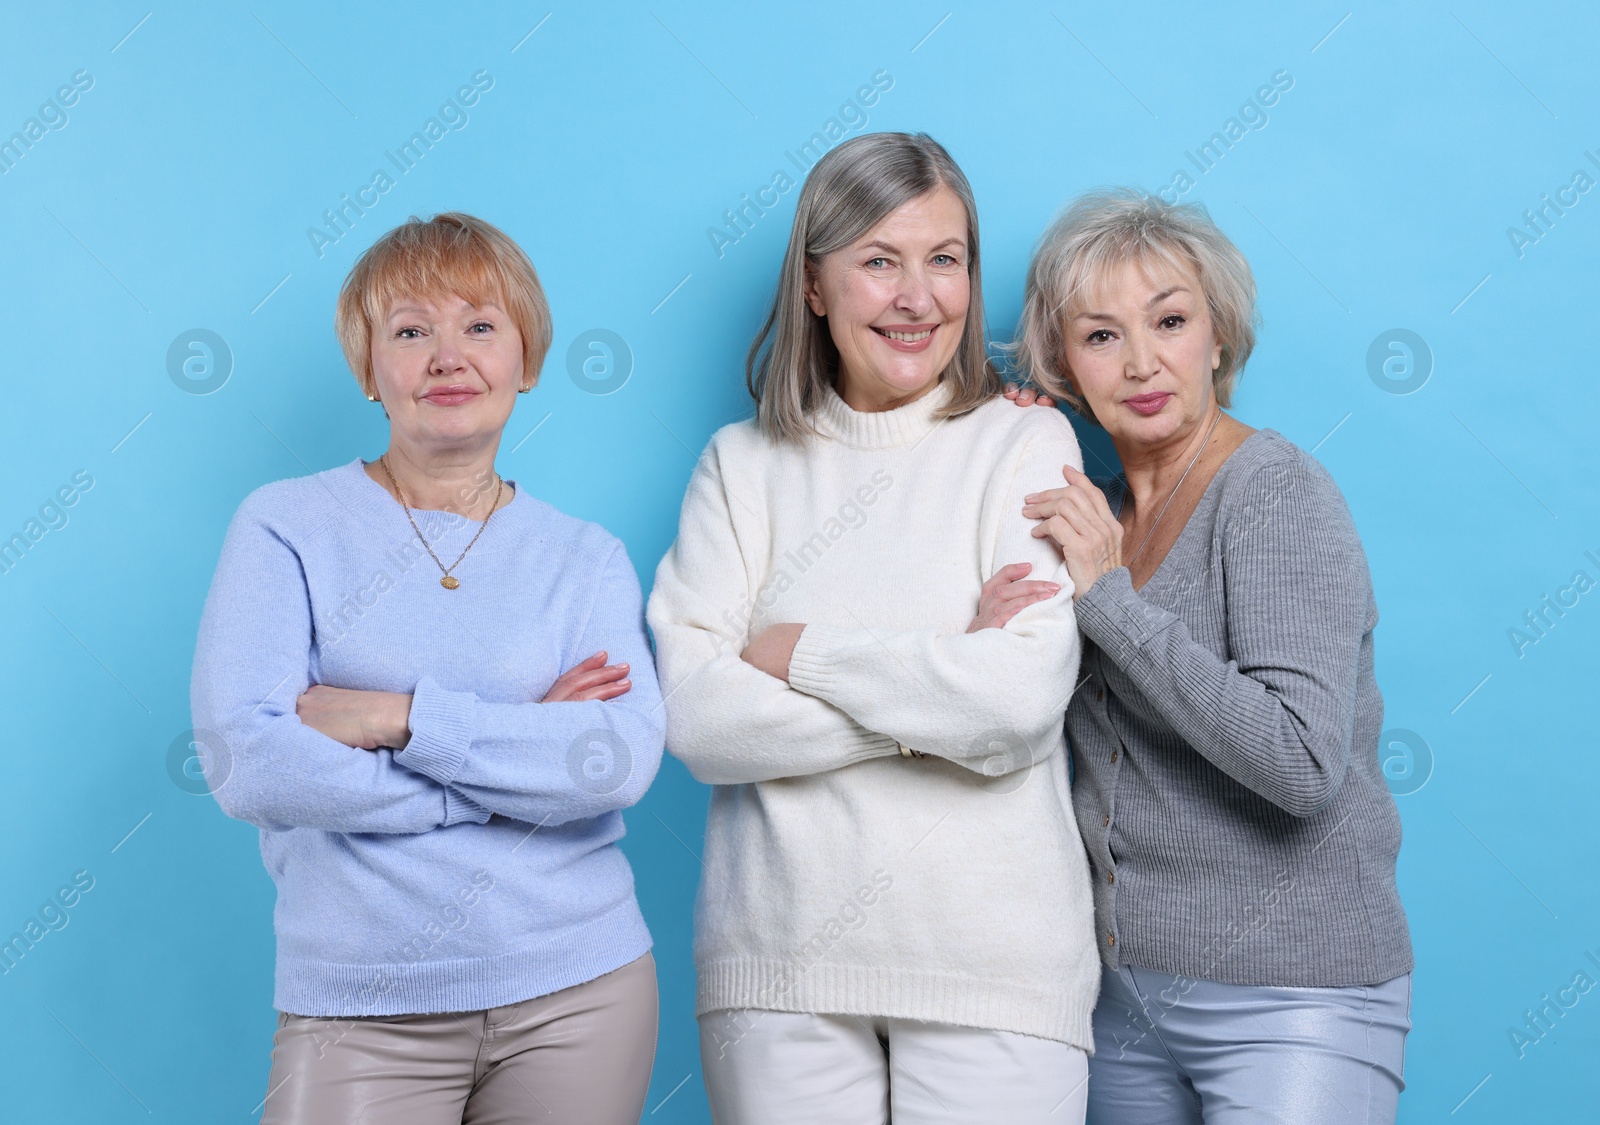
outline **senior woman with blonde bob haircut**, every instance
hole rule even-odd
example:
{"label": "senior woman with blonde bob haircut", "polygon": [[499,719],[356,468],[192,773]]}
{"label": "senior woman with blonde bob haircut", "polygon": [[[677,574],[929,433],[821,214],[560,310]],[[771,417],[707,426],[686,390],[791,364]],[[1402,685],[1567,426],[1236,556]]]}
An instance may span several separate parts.
{"label": "senior woman with blonde bob haircut", "polygon": [[1025,512],[1063,552],[1084,641],[1083,676],[1067,710],[1077,816],[1093,869],[1103,981],[1096,1013],[1088,1118],[1102,1125],[1393,1123],[1409,1020],[1412,949],[1394,875],[1401,825],[1377,757],[1383,705],[1374,676],[1373,633],[1378,615],[1362,545],[1341,492],[1320,464],[1273,429],[1251,429],[1223,411],[1254,344],[1255,286],[1247,262],[1198,205],[1172,205],[1134,190],[1083,196],[1044,234],[1029,269],[1018,351],[1032,381],[1106,429],[1124,468],[1105,493],[1072,465],[1062,469],[1068,485],[1029,496]]}
{"label": "senior woman with blonde bob haircut", "polygon": [[1078,666],[1079,637],[1058,552],[1030,534],[1022,497],[1080,458],[1070,423],[1059,412],[1019,411],[1004,401],[984,347],[976,208],[966,179],[944,148],[923,134],[884,133],[859,136],[831,150],[812,170],[802,191],[771,311],[751,350],[749,375],[757,417],[718,430],[690,479],[677,539],[658,569],[648,611],[667,694],[668,748],[713,789],[696,917],[697,1010],[706,1087],[716,1125],[834,1122],[1081,1122],[1091,1013],[1098,981],[1086,864],[1068,793],[1061,714]]}
{"label": "senior woman with blonde bob haircut", "polygon": [[262,857],[277,887],[276,1031],[263,1120],[268,1125],[456,1125],[475,1122],[637,1123],[648,1084],[656,1041],[657,995],[651,944],[620,849],[621,812],[641,798],[659,766],[664,729],[637,578],[621,542],[596,525],[562,514],[495,472],[496,451],[518,393],[532,390],[551,339],[549,311],[532,265],[510,237],[475,217],[450,212],[390,230],[358,260],[339,297],[337,329],[353,374],[390,421],[385,454],[255,489],[230,524],[200,626],[192,683],[193,724],[205,732],[207,780],[225,813],[259,826]]}

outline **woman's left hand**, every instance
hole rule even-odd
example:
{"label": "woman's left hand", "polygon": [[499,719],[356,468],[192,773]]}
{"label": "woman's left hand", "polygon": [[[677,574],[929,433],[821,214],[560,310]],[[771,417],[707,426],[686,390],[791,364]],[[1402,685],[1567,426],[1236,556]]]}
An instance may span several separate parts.
{"label": "woman's left hand", "polygon": [[804,629],[805,624],[781,623],[766,627],[748,644],[741,654],[741,659],[774,678],[787,682],[792,653]]}
{"label": "woman's left hand", "polygon": [[1025,497],[1023,516],[1043,521],[1031,531],[1034,537],[1049,537],[1059,546],[1074,584],[1073,600],[1077,601],[1100,576],[1123,565],[1121,555],[1123,528],[1112,513],[1103,493],[1084,473],[1067,464],[1062,471],[1068,487],[1030,494]]}
{"label": "woman's left hand", "polygon": [[338,688],[324,685],[313,685],[296,700],[296,712],[301,722],[340,743],[359,749],[403,748],[410,739],[409,714],[413,696],[407,694]]}

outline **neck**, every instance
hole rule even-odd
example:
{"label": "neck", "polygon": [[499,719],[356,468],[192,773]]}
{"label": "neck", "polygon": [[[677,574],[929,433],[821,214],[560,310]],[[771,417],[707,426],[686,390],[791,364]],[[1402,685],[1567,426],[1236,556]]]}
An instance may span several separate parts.
{"label": "neck", "polygon": [[939,384],[936,377],[919,388],[907,392],[882,384],[868,385],[865,380],[852,378],[848,372],[841,369],[835,380],[835,388],[841,399],[853,410],[865,413],[874,413],[892,410],[921,398]]}
{"label": "neck", "polygon": [[1134,509],[1152,512],[1169,497],[1191,465],[1195,464],[1213,431],[1213,423],[1220,430],[1223,417],[1220,407],[1213,402],[1195,425],[1158,444],[1132,444],[1112,439],[1121,461]]}
{"label": "neck", "polygon": [[499,482],[493,465],[499,442],[497,436],[479,449],[454,449],[432,452],[419,450],[394,437],[382,460],[389,472],[376,462],[367,466],[368,475],[393,494],[397,483],[402,494],[395,498],[416,509],[449,511],[471,518],[482,519],[491,509]]}

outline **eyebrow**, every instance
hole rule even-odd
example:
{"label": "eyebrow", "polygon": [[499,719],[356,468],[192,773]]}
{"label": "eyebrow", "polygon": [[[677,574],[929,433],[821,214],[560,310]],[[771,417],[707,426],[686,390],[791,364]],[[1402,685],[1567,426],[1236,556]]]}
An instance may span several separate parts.
{"label": "eyebrow", "polygon": [[[385,314],[385,321],[404,315],[427,315],[429,310],[420,305],[407,304],[394,307]],[[468,301],[467,311],[475,310],[481,313],[488,312],[504,313],[498,306],[492,303],[480,305],[473,305]]]}
{"label": "eyebrow", "polygon": [[[1183,286],[1175,286],[1157,294],[1146,304],[1145,308],[1149,309],[1177,293],[1189,293],[1188,287]],[[1093,320],[1108,321],[1116,319],[1110,314],[1093,312],[1079,313],[1071,319],[1078,320]]]}
{"label": "eyebrow", "polygon": [[[899,248],[880,240],[873,240],[862,245],[859,249],[864,250],[876,247],[895,254],[901,253]],[[937,250],[953,245],[965,248],[965,241],[958,237],[952,237],[935,245],[931,250]]]}

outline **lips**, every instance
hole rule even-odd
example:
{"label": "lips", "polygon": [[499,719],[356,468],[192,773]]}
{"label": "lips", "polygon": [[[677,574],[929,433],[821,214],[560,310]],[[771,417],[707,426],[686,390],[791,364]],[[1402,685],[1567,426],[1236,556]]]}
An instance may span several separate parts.
{"label": "lips", "polygon": [[1142,415],[1152,415],[1160,411],[1173,396],[1170,392],[1149,392],[1137,396],[1133,396],[1123,400],[1124,404]]}
{"label": "lips", "polygon": [[423,396],[423,400],[436,405],[445,406],[456,405],[470,401],[478,396],[479,392],[469,387],[461,385],[435,388]]}

